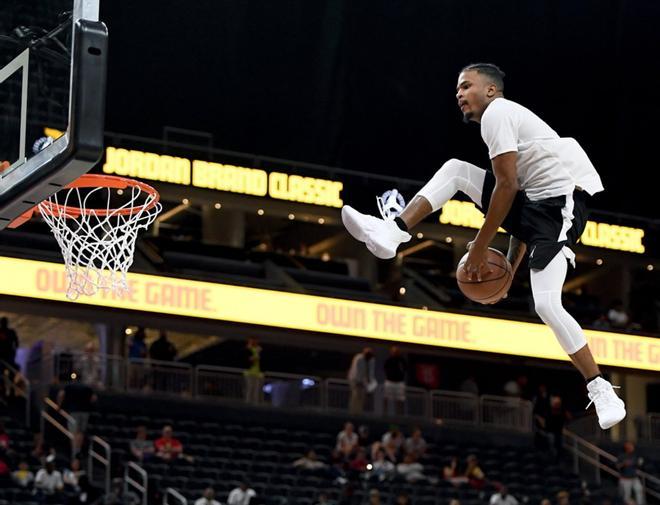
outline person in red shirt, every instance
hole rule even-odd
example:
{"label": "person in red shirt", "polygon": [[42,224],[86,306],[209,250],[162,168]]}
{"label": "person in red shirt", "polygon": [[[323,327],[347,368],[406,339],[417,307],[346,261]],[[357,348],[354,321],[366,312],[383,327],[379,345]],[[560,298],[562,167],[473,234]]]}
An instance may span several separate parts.
{"label": "person in red shirt", "polygon": [[162,431],[162,437],[158,438],[154,443],[156,452],[156,456],[165,461],[173,461],[183,456],[183,445],[179,440],[173,437],[173,430],[171,425],[165,425]]}

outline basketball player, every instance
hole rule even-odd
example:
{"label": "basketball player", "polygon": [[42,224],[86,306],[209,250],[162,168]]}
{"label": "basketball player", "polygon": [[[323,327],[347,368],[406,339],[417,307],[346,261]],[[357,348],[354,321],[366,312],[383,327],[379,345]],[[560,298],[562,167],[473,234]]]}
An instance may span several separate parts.
{"label": "basketball player", "polygon": [[573,138],[562,138],[532,111],[503,97],[503,73],[496,65],[479,63],[463,68],[458,78],[456,98],[464,120],[479,123],[482,137],[488,148],[492,171],[455,159],[446,162],[393,221],[362,214],[349,206],[342,208],[342,221],[352,237],[363,242],[376,257],[386,259],[394,257],[399,244],[411,240],[409,230],[431,213],[438,210],[459,191],[465,193],[485,214],[485,221],[469,247],[468,257],[464,267],[470,277],[479,279],[489,268],[485,260],[488,247],[501,226],[511,234],[508,258],[516,270],[528,247],[531,284],[536,312],[553,331],[562,347],[585,379],[589,398],[595,406],[601,428],[607,429],[621,421],[626,415],[624,402],[616,395],[611,384],[603,378],[590,350],[581,327],[562,305],[561,294],[569,262],[575,266],[575,255],[570,248],[577,242],[586,224],[588,198],[603,189],[600,177],[580,145]]}

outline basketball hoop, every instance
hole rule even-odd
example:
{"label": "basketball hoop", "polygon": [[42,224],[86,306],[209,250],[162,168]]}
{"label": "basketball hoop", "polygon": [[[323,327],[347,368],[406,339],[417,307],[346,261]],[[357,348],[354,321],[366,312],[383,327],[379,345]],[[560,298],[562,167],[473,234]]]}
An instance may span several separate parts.
{"label": "basketball hoop", "polygon": [[99,290],[108,290],[121,297],[129,291],[126,277],[127,271],[132,264],[138,231],[149,227],[162,208],[157,191],[146,183],[117,176],[86,174],[69,184],[53,195],[40,203],[33,210],[17,219],[14,225],[18,225],[28,219],[34,210],[38,211],[50,227],[61,249],[67,274],[68,284],[66,296],[71,300],[77,299],[81,294],[92,295]]}

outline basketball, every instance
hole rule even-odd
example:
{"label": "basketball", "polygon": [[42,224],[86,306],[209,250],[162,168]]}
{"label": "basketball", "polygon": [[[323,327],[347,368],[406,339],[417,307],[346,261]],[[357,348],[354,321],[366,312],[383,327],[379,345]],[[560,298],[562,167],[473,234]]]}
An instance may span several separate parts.
{"label": "basketball", "polygon": [[511,265],[503,253],[490,247],[487,254],[487,261],[493,271],[491,273],[483,272],[481,282],[475,278],[470,279],[467,272],[464,269],[464,265],[467,259],[469,253],[466,253],[461,259],[457,267],[456,276],[458,286],[462,293],[468,298],[473,301],[484,304],[492,304],[501,300],[507,293],[511,285],[513,277]]}

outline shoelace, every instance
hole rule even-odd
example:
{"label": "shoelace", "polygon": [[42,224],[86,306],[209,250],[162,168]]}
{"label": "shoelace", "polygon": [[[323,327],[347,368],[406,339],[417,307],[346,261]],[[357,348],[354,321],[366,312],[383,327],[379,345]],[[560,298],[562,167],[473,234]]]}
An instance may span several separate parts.
{"label": "shoelace", "polygon": [[[604,388],[593,393],[593,398],[586,407],[585,410],[588,410],[590,406],[594,403],[597,398],[605,393],[606,393],[606,389]],[[612,385],[610,387],[613,389],[620,389],[620,386],[616,386]]]}

